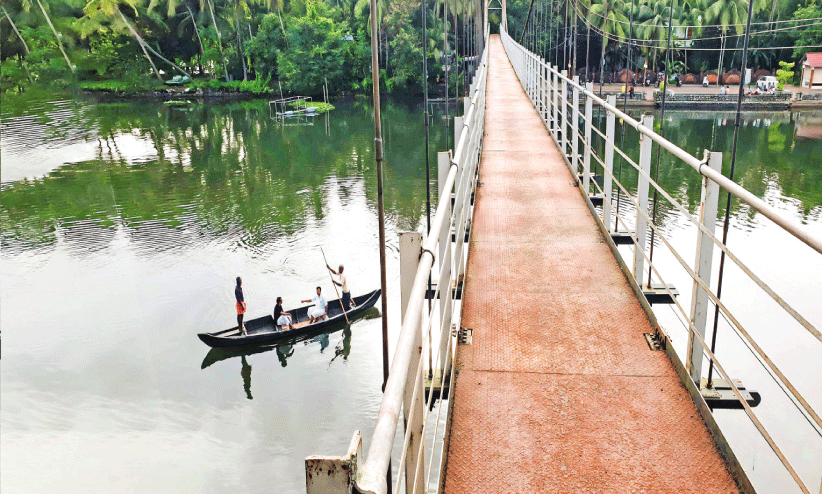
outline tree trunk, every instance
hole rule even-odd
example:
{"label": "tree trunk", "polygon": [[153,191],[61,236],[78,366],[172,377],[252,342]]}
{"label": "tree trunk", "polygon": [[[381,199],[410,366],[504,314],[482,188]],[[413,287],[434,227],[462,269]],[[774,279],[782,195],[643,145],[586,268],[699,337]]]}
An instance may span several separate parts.
{"label": "tree trunk", "polygon": [[162,83],[164,82],[157,68],[152,59],[148,53],[146,44],[136,31],[134,30],[120,10],[116,8],[117,13],[119,13],[124,23],[141,48],[146,58],[149,62],[157,79]]}
{"label": "tree trunk", "polygon": [[248,72],[244,52],[243,54],[242,36],[241,34],[242,30],[240,21],[238,0],[235,0],[235,24],[237,41],[238,51],[239,58],[240,58],[243,71],[243,81],[248,81]]}
{"label": "tree trunk", "polygon": [[[651,67],[654,74],[657,74],[657,68],[656,64],[657,60],[657,50],[656,48],[652,48],[653,52],[653,62]],[[645,79],[646,75],[644,72],[644,77]]]}
{"label": "tree trunk", "polygon": [[40,0],[36,0],[44,16],[56,39],[59,48],[72,74],[75,70],[75,69],[68,57],[61,42],[60,37],[53,25],[50,18],[47,13]]}
{"label": "tree trunk", "polygon": [[200,53],[198,56],[198,69],[201,75],[204,73],[202,65],[201,57],[204,53],[204,46],[201,39],[193,13],[191,9],[187,3],[186,7],[189,13],[190,17],[193,27],[195,33],[200,47]]}
{"label": "tree trunk", "polygon": [[5,15],[15,33],[20,40],[24,48],[26,55],[29,55],[30,53],[28,46],[26,42],[16,27],[14,23],[5,8],[6,7],[0,7]]}
{"label": "tree trunk", "polygon": [[229,79],[229,75],[222,48],[222,39],[217,25],[216,20],[214,13],[213,6],[210,0],[206,0],[209,7],[210,13],[217,36],[218,46],[219,51],[221,59],[221,62],[224,67],[224,78],[227,83]]}
{"label": "tree trunk", "polygon": [[720,87],[720,82],[722,71],[722,63],[724,55],[725,45],[725,36],[723,32],[721,32],[721,48],[718,66],[717,77],[717,86]]}
{"label": "tree trunk", "polygon": [[589,23],[587,21],[587,29],[586,33],[587,37],[586,50],[585,65],[586,63],[585,78],[586,84],[589,80],[589,56],[590,48],[591,28]]}
{"label": "tree trunk", "polygon": [[191,79],[190,74],[176,64],[165,58],[164,56],[147,44],[128,22],[128,21],[119,9],[116,10],[120,15],[123,21],[133,36],[138,42],[154,70],[156,75],[161,82],[163,81],[154,63],[146,51],[147,50],[151,52],[156,56]]}
{"label": "tree trunk", "polygon": [[277,10],[278,17],[280,22],[281,29],[283,33],[284,37],[287,47],[289,47],[289,44],[281,14],[280,10]]}
{"label": "tree trunk", "polygon": [[607,43],[607,39],[604,37],[603,41],[602,46],[600,61],[600,96],[602,97],[603,86],[604,82],[605,62],[604,58],[605,56],[606,47]]}

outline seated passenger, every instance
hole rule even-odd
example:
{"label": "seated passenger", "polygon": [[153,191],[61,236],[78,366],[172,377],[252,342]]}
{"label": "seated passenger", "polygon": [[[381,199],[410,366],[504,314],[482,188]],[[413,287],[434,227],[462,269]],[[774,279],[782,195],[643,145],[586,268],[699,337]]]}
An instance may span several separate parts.
{"label": "seated passenger", "polygon": [[328,304],[324,296],[321,295],[321,287],[317,286],[316,289],[316,296],[309,300],[302,300],[301,303],[314,302],[314,307],[308,310],[308,314],[310,318],[310,324],[320,320],[326,317]]}
{"label": "seated passenger", "polygon": [[277,297],[276,301],[276,305],[274,311],[273,318],[275,322],[277,330],[285,329],[286,325],[289,329],[294,329],[291,318],[291,314],[287,312],[283,311],[282,304],[282,297]]}

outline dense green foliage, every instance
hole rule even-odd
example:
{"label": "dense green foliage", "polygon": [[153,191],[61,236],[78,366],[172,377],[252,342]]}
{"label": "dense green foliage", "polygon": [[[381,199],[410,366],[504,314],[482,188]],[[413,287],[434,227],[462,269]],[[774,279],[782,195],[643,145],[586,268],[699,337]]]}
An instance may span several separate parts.
{"label": "dense green foliage", "polygon": [[[662,71],[666,64],[665,53],[670,24],[672,28],[672,61],[680,63],[679,72],[702,73],[712,70],[724,72],[741,66],[743,40],[748,13],[749,0],[577,0],[573,3],[556,0],[518,0],[508,1],[509,33],[549,61],[565,68],[572,58],[573,40],[573,25],[577,26],[576,65],[580,74],[588,66],[590,76],[602,65],[607,73],[623,69],[628,63],[627,40],[632,38],[630,70]],[[798,62],[808,52],[821,51],[821,0],[754,0],[750,44],[747,67],[775,71],[781,61]],[[531,4],[532,12],[528,26],[526,22]]]}
{"label": "dense green foliage", "polygon": [[[121,92],[160,90],[165,80],[183,74],[193,77],[193,89],[260,93],[321,95],[326,84],[333,95],[345,91],[368,91],[371,86],[369,0],[68,0],[10,0],[0,12],[0,31],[3,91],[22,92],[34,87],[68,87]],[[379,34],[377,42],[384,87],[393,92],[421,92],[424,83],[422,72],[423,42],[420,0],[378,0]],[[479,1],[449,0],[446,27],[453,72],[457,72],[457,59],[476,54],[478,34],[476,16]],[[429,0],[426,5],[430,22],[426,50],[430,68],[428,84],[433,88],[443,79],[443,0]]]}

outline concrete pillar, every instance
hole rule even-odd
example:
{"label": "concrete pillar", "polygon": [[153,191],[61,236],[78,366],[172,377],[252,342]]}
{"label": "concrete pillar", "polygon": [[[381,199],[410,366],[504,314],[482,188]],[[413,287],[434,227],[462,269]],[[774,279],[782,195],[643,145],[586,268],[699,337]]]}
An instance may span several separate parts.
{"label": "concrete pillar", "polygon": [[[603,221],[608,230],[610,229],[612,208],[611,204],[612,186],[612,179],[614,156],[615,128],[615,121],[616,115],[612,112],[608,110],[606,124],[606,141],[604,155],[604,183],[603,188],[604,192],[603,209]],[[616,95],[611,95],[607,97],[607,102],[611,105],[616,105]]]}
{"label": "concrete pillar", "polygon": [[[647,222],[645,217],[641,212],[648,214],[649,208],[649,181],[642,174],[638,174],[637,196],[639,207],[636,217],[636,236],[637,244],[635,245],[633,274],[638,284],[642,286],[643,282],[644,255],[647,226]],[[639,164],[641,169],[648,174],[650,169],[652,150],[652,139],[642,134],[640,136],[640,159]],[[644,115],[641,121],[642,125],[651,130],[653,129],[653,116],[649,115]]]}
{"label": "concrete pillar", "polygon": [[[572,169],[574,174],[578,173],[580,168],[579,157],[579,121],[580,117],[579,104],[579,90],[577,86],[573,86],[572,97],[572,124],[571,128],[572,136],[572,148],[571,157]],[[579,76],[576,75],[572,78],[575,84],[579,84]]]}
{"label": "concrete pillar", "polygon": [[562,136],[561,145],[561,150],[564,155],[568,155],[568,141],[567,122],[568,86],[566,80],[567,70],[562,70],[559,82],[561,85],[561,101],[560,105],[561,117],[561,132]]}
{"label": "concrete pillar", "polygon": [[553,81],[552,85],[553,111],[552,127],[554,132],[555,140],[560,143],[560,135],[559,131],[560,127],[559,122],[559,109],[558,104],[559,95],[557,66],[555,64],[553,74],[552,72]]}
{"label": "concrete pillar", "polygon": [[362,460],[362,442],[359,430],[355,432],[347,453],[343,456],[334,457],[314,455],[305,458],[306,483],[306,494],[350,494],[355,482],[358,466]]}
{"label": "concrete pillar", "polygon": [[[592,130],[592,113],[593,101],[591,97],[586,96],[585,103],[585,113],[584,118],[585,122],[584,133],[585,140],[584,145],[583,171],[584,175],[583,181],[584,189],[588,195],[589,194],[590,182],[590,176],[591,150],[592,142],[591,138]],[[593,89],[593,83],[589,81],[586,85],[586,89],[591,92]]]}
{"label": "concrete pillar", "polygon": [[[718,184],[703,176],[699,220],[709,233],[714,234],[720,192]],[[705,285],[710,286],[714,244],[710,236],[702,231],[698,230],[694,269],[697,276]],[[710,307],[707,292],[694,280],[692,290],[690,318],[700,336],[705,339],[707,320]],[[699,387],[703,360],[703,346],[695,335],[690,334],[687,347],[687,356],[686,365],[692,379]],[[720,173],[722,165],[722,153],[715,152],[707,153],[709,158],[707,166]]]}
{"label": "concrete pillar", "polygon": [[[422,323],[424,319],[420,318],[420,327],[416,328],[414,344],[417,351],[413,351],[409,367],[411,370],[408,376],[405,389],[403,410],[405,430],[411,430],[405,462],[406,490],[407,494],[418,492],[424,492],[423,461],[418,462],[418,457],[417,453],[422,441],[424,396],[423,374],[416,372],[422,353]],[[421,254],[422,244],[422,234],[418,232],[402,232],[399,236],[400,272],[401,290],[401,321],[404,318]],[[415,386],[418,388],[416,398],[414,394]]]}

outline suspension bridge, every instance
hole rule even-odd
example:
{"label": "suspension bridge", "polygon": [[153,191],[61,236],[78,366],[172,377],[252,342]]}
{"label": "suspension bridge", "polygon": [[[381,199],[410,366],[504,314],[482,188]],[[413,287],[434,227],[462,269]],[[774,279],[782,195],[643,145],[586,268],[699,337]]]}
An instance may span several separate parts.
{"label": "suspension bridge", "polygon": [[[799,492],[819,492],[821,480],[799,472],[791,448],[777,440],[758,415],[758,397],[725,369],[734,366],[717,358],[709,334],[712,313],[721,314],[769,372],[798,411],[790,420],[803,423],[812,438],[820,438],[821,424],[818,412],[788,379],[721,298],[720,289],[710,286],[717,262],[736,265],[774,304],[757,310],[778,312],[819,343],[821,331],[733,253],[715,231],[719,199],[727,193],[820,255],[821,240],[721,173],[722,152],[711,149],[696,157],[655,133],[652,115],[636,119],[618,109],[614,95],[602,100],[592,88],[522,47],[504,30],[491,37],[486,25],[485,48],[463,104],[463,116],[455,118],[455,149],[438,153],[439,200],[428,236],[414,231],[400,234],[402,325],[375,425],[363,435],[356,430],[344,455],[306,457],[307,493],[666,492],[756,492],[753,482],[713,416],[712,407],[722,403],[735,406],[769,448]],[[692,172],[702,191],[699,211],[692,213],[662,188],[651,174],[653,145]],[[695,248],[687,258],[666,237],[650,205],[650,190],[695,228]],[[654,263],[653,246],[670,250],[690,284],[674,286]],[[652,304],[669,303],[685,322],[685,333],[673,334],[658,323]],[[640,139],[637,157],[622,149],[616,131],[617,119]],[[636,170],[636,183],[629,184],[614,170],[617,159]],[[595,107],[606,114],[605,130],[594,124]],[[675,341],[685,342],[685,351],[677,352]]]}

